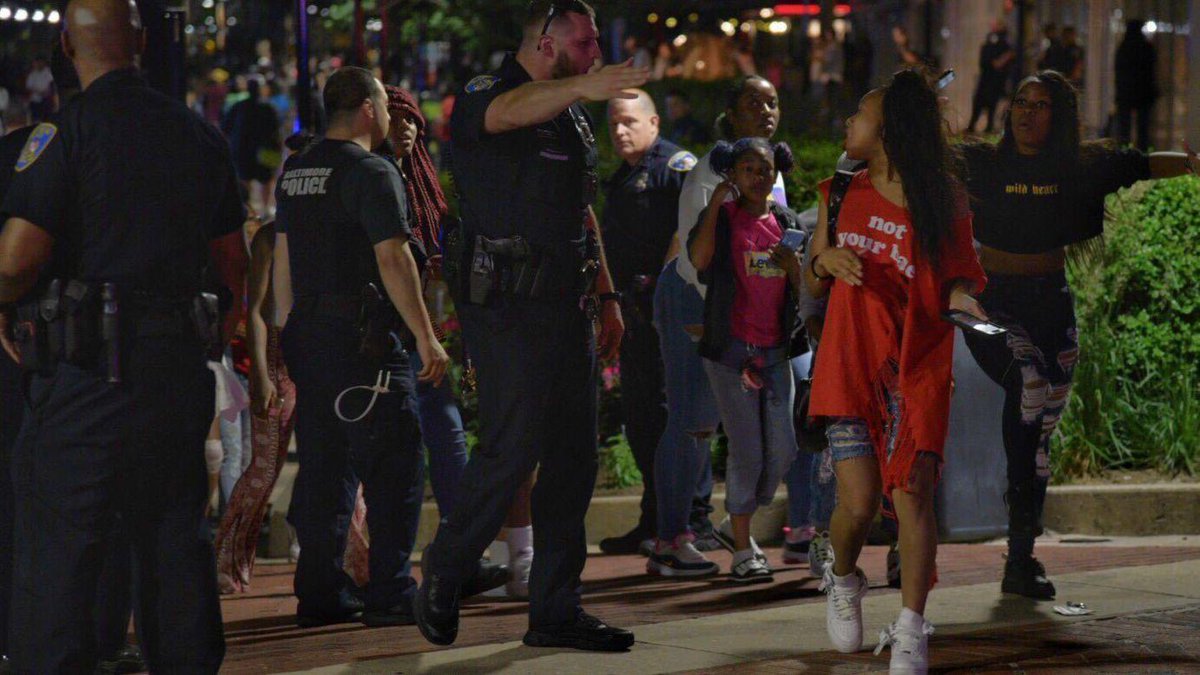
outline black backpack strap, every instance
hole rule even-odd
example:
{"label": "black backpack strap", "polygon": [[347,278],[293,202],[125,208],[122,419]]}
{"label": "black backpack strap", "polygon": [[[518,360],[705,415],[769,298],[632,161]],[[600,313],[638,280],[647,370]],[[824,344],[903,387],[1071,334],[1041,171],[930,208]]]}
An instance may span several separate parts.
{"label": "black backpack strap", "polygon": [[827,209],[827,222],[829,241],[829,246],[835,246],[837,229],[837,223],[842,203],[855,174],[847,171],[837,170],[833,176],[830,187]]}

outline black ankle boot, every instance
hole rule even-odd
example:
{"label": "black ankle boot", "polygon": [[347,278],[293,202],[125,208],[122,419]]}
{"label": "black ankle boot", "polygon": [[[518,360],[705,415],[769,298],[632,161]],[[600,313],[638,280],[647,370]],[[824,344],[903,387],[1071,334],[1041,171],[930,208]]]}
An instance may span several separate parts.
{"label": "black ankle boot", "polygon": [[1048,580],[1044,566],[1035,557],[1022,558],[1006,560],[1004,577],[1002,583],[1002,592],[1019,595],[1038,600],[1052,600],[1056,594],[1055,586]]}

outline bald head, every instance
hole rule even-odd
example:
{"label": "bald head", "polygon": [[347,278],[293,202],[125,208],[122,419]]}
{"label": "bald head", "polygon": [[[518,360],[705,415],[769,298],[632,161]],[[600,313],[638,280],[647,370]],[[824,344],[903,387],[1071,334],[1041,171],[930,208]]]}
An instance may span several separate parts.
{"label": "bald head", "polygon": [[141,20],[134,0],[71,0],[67,7],[63,32],[63,45],[66,52],[75,63],[85,87],[93,80],[108,71],[133,65],[135,57],[140,53],[142,47]]}
{"label": "bald head", "polygon": [[658,115],[655,102],[648,92],[641,89],[630,89],[623,92],[636,95],[636,99],[628,99],[614,98],[609,101],[608,108],[610,116],[615,110],[624,113],[633,113],[641,116],[650,117]]}
{"label": "bald head", "polygon": [[631,165],[636,165],[659,137],[659,119],[654,102],[648,93],[639,89],[632,89],[625,92],[636,94],[636,98],[628,99],[611,99],[608,106],[608,120],[613,146],[619,156]]}

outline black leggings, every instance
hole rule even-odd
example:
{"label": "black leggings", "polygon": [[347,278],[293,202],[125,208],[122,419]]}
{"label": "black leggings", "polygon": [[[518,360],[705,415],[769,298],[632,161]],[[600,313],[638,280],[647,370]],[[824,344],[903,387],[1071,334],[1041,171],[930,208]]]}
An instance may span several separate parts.
{"label": "black leggings", "polygon": [[1068,401],[1079,349],[1073,298],[1064,273],[1060,272],[1048,276],[1034,277],[991,275],[980,301],[991,320],[1010,331],[1003,337],[991,337],[971,332],[964,336],[974,358],[987,375],[1005,389],[1006,395],[1002,416],[1003,439],[1007,457],[1009,524],[1009,537],[1033,538],[1042,532],[1042,508],[1050,475],[1049,460],[1050,439],[1061,419]]}

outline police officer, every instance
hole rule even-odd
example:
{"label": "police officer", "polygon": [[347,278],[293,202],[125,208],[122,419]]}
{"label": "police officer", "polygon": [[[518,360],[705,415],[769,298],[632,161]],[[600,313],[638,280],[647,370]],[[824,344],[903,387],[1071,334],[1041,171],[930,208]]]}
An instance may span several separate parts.
{"label": "police officer", "polygon": [[203,508],[207,492],[202,446],[212,417],[213,379],[204,362],[216,322],[209,302],[198,296],[211,240],[239,236],[244,216],[225,140],[186,106],[151,89],[133,65],[143,42],[137,10],[129,0],[74,0],[67,6],[62,45],[74,62],[84,91],[69,102],[57,120],[35,127],[15,166],[15,174],[2,209],[8,216],[0,240],[0,334],[5,348],[26,370],[27,413],[13,458],[16,541],[10,655],[15,672],[91,672],[98,660],[91,616],[100,569],[117,515],[124,521],[136,555],[143,644],[150,670],[162,672],[217,672],[224,650],[211,544],[204,531]]}
{"label": "police officer", "polygon": [[421,632],[434,644],[451,644],[457,635],[459,597],[472,565],[498,532],[515,491],[540,462],[532,500],[535,554],[530,579],[530,629],[523,638],[526,645],[618,651],[633,645],[633,635],[584,613],[580,604],[580,576],[586,560],[585,518],[597,472],[597,378],[591,319],[581,307],[581,295],[593,270],[600,293],[598,351],[607,358],[615,356],[623,329],[617,299],[599,246],[589,252],[587,230],[597,230],[590,206],[596,187],[593,123],[579,102],[634,97],[621,91],[645,83],[649,71],[626,64],[602,68],[593,10],[581,0],[533,1],[518,54],[508,56],[498,71],[471,80],[458,100],[450,123],[454,145],[453,172],[460,194],[464,251],[449,251],[447,272],[453,274],[457,261],[466,261],[457,281],[464,337],[477,369],[482,440],[466,466],[459,503],[442,524],[424,559],[424,581],[414,607]]}
{"label": "police officer", "polygon": [[[302,550],[295,576],[298,624],[305,627],[359,619],[369,626],[412,624],[411,600],[416,588],[410,564],[423,497],[423,462],[416,411],[415,382],[402,341],[416,346],[425,367],[416,378],[438,384],[445,372],[449,359],[434,335],[420,292],[419,269],[413,251],[418,245],[407,219],[405,189],[395,164],[370,151],[387,137],[389,122],[385,89],[365,68],[346,67],[331,75],[322,94],[330,125],[326,136],[287,162],[276,188],[277,209],[275,262],[277,288],[295,298],[281,340],[286,366],[297,388],[296,431],[300,465],[290,515]],[[341,566],[349,520],[353,512],[359,480],[363,483],[371,545],[369,564],[370,579],[363,598]]]}
{"label": "police officer", "polygon": [[609,182],[602,223],[602,229],[614,284],[621,292],[626,331],[620,349],[620,363],[622,378],[621,398],[625,432],[644,482],[640,519],[634,529],[624,535],[601,540],[600,549],[609,554],[629,554],[642,549],[648,556],[656,534],[656,498],[654,482],[654,455],[667,421],[663,369],[658,334],[653,324],[653,299],[655,282],[667,259],[677,254],[674,244],[680,191],[685,177],[698,161],[693,154],[660,137],[660,121],[653,99],[644,91],[636,90],[637,99],[609,101],[608,112],[609,133],[617,154],[624,160]]}

